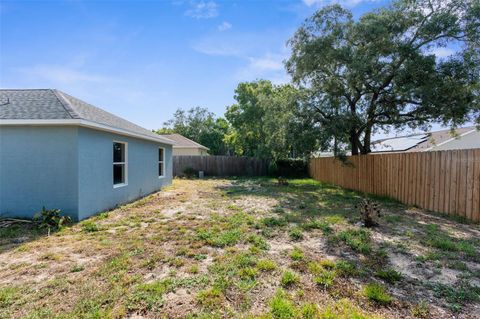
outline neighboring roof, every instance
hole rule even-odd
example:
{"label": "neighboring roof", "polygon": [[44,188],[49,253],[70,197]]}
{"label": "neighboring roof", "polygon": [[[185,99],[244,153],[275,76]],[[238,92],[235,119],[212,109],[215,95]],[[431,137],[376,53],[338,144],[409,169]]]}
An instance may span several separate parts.
{"label": "neighboring roof", "polygon": [[202,145],[179,134],[162,134],[162,135],[170,140],[174,141],[173,147],[176,148],[198,148],[208,150],[210,149]]}
{"label": "neighboring roof", "polygon": [[58,90],[52,89],[0,89],[0,125],[4,124],[17,125],[27,124],[42,125],[67,124],[85,126],[100,129],[109,130],[109,128],[116,129],[118,134],[131,135],[140,138],[157,141],[168,144],[174,144],[170,140],[117,116]]}
{"label": "neighboring roof", "polygon": [[432,132],[421,133],[404,136],[383,139],[372,142],[372,153],[391,152],[414,152],[427,151],[441,149],[448,149],[443,145],[457,140],[455,149],[472,148],[473,144],[470,142],[464,141],[463,137],[477,131],[475,127],[465,127],[456,129],[456,137],[452,136],[450,129]]}

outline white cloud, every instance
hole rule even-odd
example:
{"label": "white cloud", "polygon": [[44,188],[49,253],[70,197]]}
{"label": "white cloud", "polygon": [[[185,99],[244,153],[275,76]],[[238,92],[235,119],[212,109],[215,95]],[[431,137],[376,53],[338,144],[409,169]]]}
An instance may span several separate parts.
{"label": "white cloud", "polygon": [[72,67],[57,65],[34,65],[36,66],[17,68],[16,71],[17,71],[34,82],[47,82],[51,85],[59,86],[81,82],[100,83],[111,81],[109,77],[87,72]]}
{"label": "white cloud", "polygon": [[302,0],[304,4],[308,6],[308,7],[315,6],[321,6],[331,4],[339,4],[343,6],[352,7],[353,7],[363,2],[375,2],[379,0]]}
{"label": "white cloud", "polygon": [[199,0],[195,1],[191,1],[190,4],[190,9],[188,9],[185,13],[185,15],[195,18],[200,19],[206,19],[213,18],[217,16],[218,16],[218,6],[214,1],[210,1]]}
{"label": "white cloud", "polygon": [[285,42],[286,34],[290,34],[290,30],[269,30],[252,33],[241,32],[215,33],[203,37],[197,40],[192,44],[192,48],[196,51],[207,55],[228,57],[237,60],[235,63],[239,65],[232,75],[235,81],[252,81],[258,79],[267,79],[276,84],[285,83],[289,82],[289,77],[286,72],[282,61],[288,56],[289,51],[285,46]]}
{"label": "white cloud", "polygon": [[225,31],[232,28],[232,25],[228,22],[225,21],[217,27],[219,31]]}
{"label": "white cloud", "polygon": [[256,70],[263,71],[275,71],[282,70],[284,69],[283,62],[284,57],[279,55],[266,55],[266,56],[258,58],[250,58],[250,67]]}

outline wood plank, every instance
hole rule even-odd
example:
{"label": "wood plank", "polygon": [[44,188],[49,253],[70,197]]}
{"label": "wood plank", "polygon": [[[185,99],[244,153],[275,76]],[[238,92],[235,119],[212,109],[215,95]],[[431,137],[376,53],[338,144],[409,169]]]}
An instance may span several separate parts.
{"label": "wood plank", "polygon": [[472,216],[472,220],[476,221],[480,221],[480,149],[476,149],[475,151],[474,149],[474,177],[473,194],[472,203],[473,209]]}
{"label": "wood plank", "polygon": [[467,168],[466,181],[466,200],[465,215],[467,219],[472,220],[473,214],[473,193],[474,179],[473,181],[474,175],[474,150],[471,149],[466,151]]}

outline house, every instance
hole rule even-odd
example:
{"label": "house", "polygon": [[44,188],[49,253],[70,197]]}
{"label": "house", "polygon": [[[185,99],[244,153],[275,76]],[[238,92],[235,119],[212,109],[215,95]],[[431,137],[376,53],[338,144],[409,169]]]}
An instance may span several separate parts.
{"label": "house", "polygon": [[165,134],[161,136],[163,136],[173,141],[174,141],[173,150],[173,156],[182,155],[186,155],[201,156],[208,155],[209,148],[202,145],[179,134]]}
{"label": "house", "polygon": [[443,150],[466,149],[480,148],[480,131],[473,127],[456,128],[456,135],[452,136],[450,129],[432,132],[413,134],[409,135],[383,139],[372,142],[371,148],[373,153],[402,152],[413,152],[432,151]]}
{"label": "house", "polygon": [[81,220],[99,212],[133,200],[159,190],[162,186],[170,184],[172,179],[172,141],[58,90],[50,89],[0,89],[0,216],[30,218],[44,206],[48,209],[58,208],[76,220]]}

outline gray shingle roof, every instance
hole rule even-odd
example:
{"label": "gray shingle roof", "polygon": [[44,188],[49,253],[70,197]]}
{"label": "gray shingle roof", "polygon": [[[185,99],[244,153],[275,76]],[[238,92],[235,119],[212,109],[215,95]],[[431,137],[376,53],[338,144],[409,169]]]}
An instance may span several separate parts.
{"label": "gray shingle roof", "polygon": [[172,144],[173,142],[146,129],[76,98],[58,90],[52,89],[0,89],[0,120],[60,120],[75,119],[88,121],[152,138],[167,143]]}
{"label": "gray shingle roof", "polygon": [[176,148],[199,148],[203,149],[208,150],[210,149],[194,141],[189,139],[181,134],[175,134],[177,133],[173,134],[162,134],[162,136],[164,136],[170,140],[172,140],[174,143],[173,147]]}

